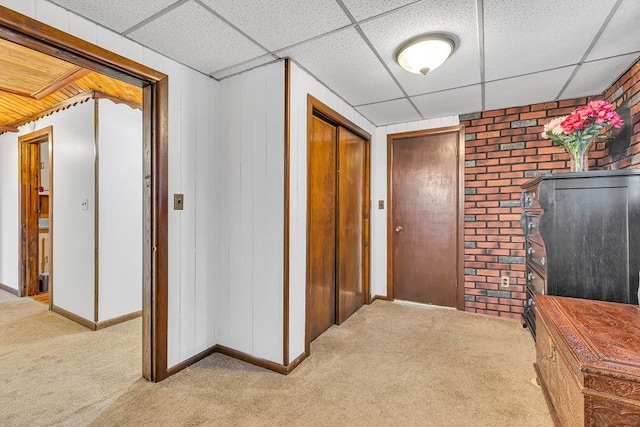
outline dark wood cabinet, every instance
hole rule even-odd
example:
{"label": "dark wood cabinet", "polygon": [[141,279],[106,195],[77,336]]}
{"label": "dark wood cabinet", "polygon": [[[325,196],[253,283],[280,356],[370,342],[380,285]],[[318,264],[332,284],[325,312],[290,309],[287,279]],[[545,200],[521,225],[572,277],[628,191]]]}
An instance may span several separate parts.
{"label": "dark wood cabinet", "polygon": [[640,281],[640,171],[625,170],[621,171],[598,171],[551,175],[542,178],[539,189],[539,202],[543,212],[540,218],[540,233],[546,248],[546,278],[547,294],[634,304],[638,305],[638,288]]}
{"label": "dark wood cabinet", "polygon": [[527,299],[524,304],[523,325],[528,326],[535,338],[534,294],[545,294],[633,304],[638,304],[638,289],[640,282],[640,170],[621,170],[555,174],[535,178],[522,185],[522,200],[523,213],[521,223],[526,238],[527,280]]}

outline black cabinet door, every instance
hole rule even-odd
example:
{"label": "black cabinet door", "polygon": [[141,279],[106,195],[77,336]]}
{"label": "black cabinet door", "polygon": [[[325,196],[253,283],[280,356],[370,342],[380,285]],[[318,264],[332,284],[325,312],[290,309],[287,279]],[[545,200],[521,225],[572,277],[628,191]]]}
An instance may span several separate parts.
{"label": "black cabinet door", "polygon": [[549,294],[598,300],[638,304],[638,289],[640,265],[639,243],[640,239],[640,174],[630,171],[577,173],[545,177],[540,190],[540,202],[545,211],[541,219],[540,231],[547,247],[547,285]]}

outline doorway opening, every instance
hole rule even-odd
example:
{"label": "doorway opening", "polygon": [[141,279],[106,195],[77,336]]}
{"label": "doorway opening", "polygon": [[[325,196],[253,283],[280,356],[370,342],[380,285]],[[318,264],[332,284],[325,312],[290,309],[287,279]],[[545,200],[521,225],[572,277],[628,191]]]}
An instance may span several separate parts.
{"label": "doorway opening", "polygon": [[392,134],[388,136],[388,177],[387,181],[388,205],[387,238],[388,242],[387,293],[389,298],[456,308],[464,311],[464,126],[453,126],[439,129]]}
{"label": "doorway opening", "polygon": [[308,123],[307,161],[308,173],[307,206],[307,244],[306,349],[308,355],[310,348],[310,343],[333,324],[340,324],[370,300],[369,281],[370,185],[370,135],[314,98],[308,95]]}
{"label": "doorway opening", "polygon": [[20,241],[21,246],[20,281],[19,292],[20,296],[39,296],[38,300],[50,306],[51,302],[49,286],[52,262],[51,240],[52,232],[52,214],[51,210],[53,190],[51,186],[52,180],[52,129],[50,126],[18,138],[21,200]]}
{"label": "doorway opening", "polygon": [[144,176],[143,199],[143,300],[142,377],[152,381],[159,381],[167,377],[167,331],[168,234],[168,76],[30,18],[0,5],[0,38],[65,61],[74,65],[130,83],[143,88],[143,166]]}

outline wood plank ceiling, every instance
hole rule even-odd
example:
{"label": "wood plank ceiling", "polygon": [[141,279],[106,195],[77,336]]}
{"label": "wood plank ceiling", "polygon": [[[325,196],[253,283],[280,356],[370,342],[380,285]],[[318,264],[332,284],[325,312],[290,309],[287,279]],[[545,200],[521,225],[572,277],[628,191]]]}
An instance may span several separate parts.
{"label": "wood plank ceiling", "polygon": [[132,85],[74,65],[5,40],[0,39],[0,131],[18,131],[16,127],[92,97],[107,97],[127,104],[139,109],[142,102],[142,89]]}

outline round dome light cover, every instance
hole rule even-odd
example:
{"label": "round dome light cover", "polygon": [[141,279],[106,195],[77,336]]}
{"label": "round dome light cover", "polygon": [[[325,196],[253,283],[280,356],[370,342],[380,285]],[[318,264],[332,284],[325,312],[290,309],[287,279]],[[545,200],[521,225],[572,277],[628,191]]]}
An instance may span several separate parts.
{"label": "round dome light cover", "polygon": [[455,40],[449,36],[441,34],[430,34],[410,40],[400,47],[396,56],[396,60],[401,67],[410,72],[420,74],[425,74],[436,69],[452,54],[455,49]]}

